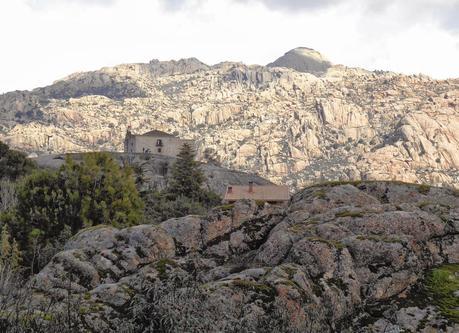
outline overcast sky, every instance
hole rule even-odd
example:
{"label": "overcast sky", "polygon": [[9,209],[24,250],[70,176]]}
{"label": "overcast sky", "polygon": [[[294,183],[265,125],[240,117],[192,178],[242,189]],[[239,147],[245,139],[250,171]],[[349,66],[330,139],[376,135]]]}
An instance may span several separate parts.
{"label": "overcast sky", "polygon": [[267,64],[291,49],[300,46],[310,47],[319,51],[335,63],[372,69],[389,70],[406,73],[424,73],[436,78],[459,77],[459,0],[191,0],[0,0],[0,33],[2,46],[0,50],[0,93],[18,89],[29,89],[50,84],[55,80],[77,71],[95,70],[101,67],[132,62],[147,62],[154,58],[163,60],[196,57],[209,65],[224,61],[241,61],[248,64]]}

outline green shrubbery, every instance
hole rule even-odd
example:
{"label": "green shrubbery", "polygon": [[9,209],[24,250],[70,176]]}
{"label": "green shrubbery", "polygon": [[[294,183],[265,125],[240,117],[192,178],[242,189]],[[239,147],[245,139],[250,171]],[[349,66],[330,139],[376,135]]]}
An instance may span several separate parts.
{"label": "green shrubbery", "polygon": [[76,163],[69,157],[58,171],[46,170],[33,170],[17,182],[16,188],[17,204],[4,211],[0,217],[0,222],[9,228],[14,238],[19,244],[25,258],[24,263],[36,269],[42,267],[56,251],[61,250],[66,240],[82,228],[102,224],[109,224],[118,227],[124,227],[137,224],[142,220],[143,212],[143,203],[137,191],[131,169],[127,168],[121,168],[115,160],[108,153],[90,153],[85,155],[81,163]]}
{"label": "green shrubbery", "polygon": [[0,141],[0,179],[5,179],[15,180],[28,173],[36,167],[34,162],[29,159],[27,159],[26,155],[18,151],[12,150],[7,145]]}
{"label": "green shrubbery", "polygon": [[430,296],[435,304],[439,307],[443,315],[444,315],[454,322],[459,323],[459,298],[455,294],[459,288],[459,264],[449,264],[433,269],[427,277],[426,286]]}
{"label": "green shrubbery", "polygon": [[[45,265],[55,253],[63,249],[65,242],[83,228],[101,225],[112,225],[119,228],[131,226],[143,222],[158,223],[171,218],[189,215],[204,215],[210,207],[220,204],[220,197],[203,187],[205,179],[198,162],[194,160],[194,152],[188,144],[184,145],[172,170],[172,175],[166,188],[160,192],[148,192],[143,195],[143,202],[136,188],[135,177],[131,168],[123,168],[107,153],[91,153],[85,154],[81,163],[76,163],[69,157],[58,170],[37,169],[21,154],[12,153],[3,143],[0,147],[1,156],[10,156],[0,159],[0,163],[8,164],[8,168],[3,170],[3,175],[15,181],[0,181],[0,188],[0,215],[0,223],[11,236],[11,240],[21,249],[24,264],[36,271]],[[16,165],[18,172],[12,172]]]}

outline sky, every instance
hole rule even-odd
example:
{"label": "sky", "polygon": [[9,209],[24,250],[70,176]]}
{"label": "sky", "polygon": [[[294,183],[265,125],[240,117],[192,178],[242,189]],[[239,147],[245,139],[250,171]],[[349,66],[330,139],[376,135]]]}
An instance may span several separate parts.
{"label": "sky", "polygon": [[92,70],[124,63],[147,62],[153,59],[165,60],[195,57],[210,65],[224,61],[239,61],[249,64],[267,64],[295,47],[310,47],[320,52],[335,64],[413,74],[423,73],[439,79],[459,77],[459,0],[220,0],[0,0],[0,33],[2,44],[0,51],[0,93],[15,90],[25,90],[47,85],[74,72]]}

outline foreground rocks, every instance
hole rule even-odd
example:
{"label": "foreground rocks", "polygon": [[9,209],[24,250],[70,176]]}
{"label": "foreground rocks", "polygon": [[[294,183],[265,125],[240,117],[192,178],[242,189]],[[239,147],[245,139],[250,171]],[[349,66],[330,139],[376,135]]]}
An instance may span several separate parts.
{"label": "foreground rocks", "polygon": [[[166,221],[158,225],[143,225],[121,230],[109,227],[100,227],[82,231],[66,244],[66,250],[58,254],[35,278],[34,301],[37,305],[53,297],[64,303],[69,294],[80,298],[80,316],[85,330],[115,332],[132,316],[132,304],[144,298],[152,302],[165,292],[163,288],[180,277],[194,283],[200,294],[174,299],[181,309],[175,327],[178,332],[183,319],[199,316],[193,326],[187,326],[190,331],[233,331],[338,332],[458,332],[459,326],[448,320],[432,300],[413,301],[429,268],[447,263],[459,264],[459,194],[452,190],[397,183],[361,182],[350,184],[332,184],[307,188],[295,195],[286,209],[243,201],[216,209],[206,217],[191,216]],[[150,312],[150,322],[165,313],[157,310]],[[171,297],[161,298],[162,310]],[[184,290],[181,286],[174,294],[176,298]],[[167,316],[174,317],[173,311],[168,308]],[[212,329],[204,325],[212,319]],[[199,306],[190,303],[193,298]]]}

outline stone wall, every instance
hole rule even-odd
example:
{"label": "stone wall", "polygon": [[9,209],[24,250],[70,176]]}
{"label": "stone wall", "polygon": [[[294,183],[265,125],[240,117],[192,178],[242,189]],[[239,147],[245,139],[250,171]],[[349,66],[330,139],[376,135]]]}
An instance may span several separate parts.
{"label": "stone wall", "polygon": [[[147,152],[153,154],[165,156],[176,157],[180,151],[184,143],[188,143],[195,148],[195,143],[191,140],[186,140],[174,137],[149,136],[135,135],[130,137],[127,141],[127,147],[125,145],[125,151],[125,152],[136,153],[140,153]],[[128,148],[127,152],[126,148]]]}

